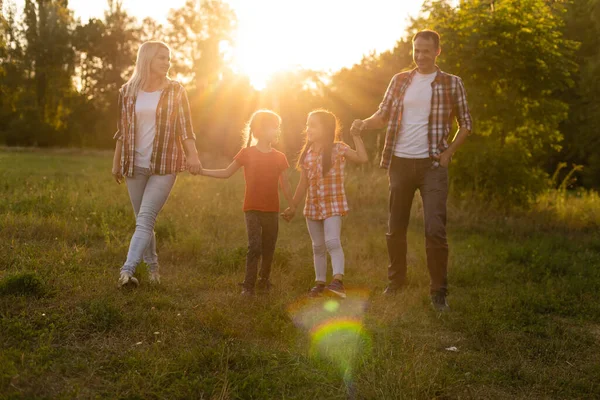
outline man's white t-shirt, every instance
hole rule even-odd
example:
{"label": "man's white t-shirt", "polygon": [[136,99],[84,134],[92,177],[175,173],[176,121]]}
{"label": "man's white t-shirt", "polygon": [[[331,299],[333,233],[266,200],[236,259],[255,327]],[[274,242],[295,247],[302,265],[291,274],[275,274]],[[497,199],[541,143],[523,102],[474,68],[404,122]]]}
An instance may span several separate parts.
{"label": "man's white t-shirt", "polygon": [[431,108],[432,89],[431,85],[436,76],[437,72],[430,74],[423,74],[416,72],[404,96],[400,134],[397,140],[394,151],[394,155],[398,157],[415,159],[429,157],[428,127]]}
{"label": "man's white t-shirt", "polygon": [[151,92],[145,92],[140,90],[137,96],[135,108],[136,127],[135,138],[135,151],[134,164],[139,167],[146,168],[150,167],[153,145],[156,134],[156,113],[162,90]]}

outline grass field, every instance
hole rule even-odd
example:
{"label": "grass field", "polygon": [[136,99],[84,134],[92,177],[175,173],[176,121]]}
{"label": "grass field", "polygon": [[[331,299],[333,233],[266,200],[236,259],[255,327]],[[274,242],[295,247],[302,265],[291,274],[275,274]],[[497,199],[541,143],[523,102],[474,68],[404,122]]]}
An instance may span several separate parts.
{"label": "grass field", "polygon": [[344,220],[343,241],[347,261],[345,282],[351,294],[343,303],[327,300],[307,301],[305,295],[314,280],[310,240],[302,217],[281,225],[273,275],[276,290],[269,297],[240,298],[237,283],[243,279],[246,239],[242,210],[243,180],[241,174],[226,182],[182,174],[156,225],[163,283],[158,287],[149,287],[144,264],[137,271],[142,286],[133,291],[118,291],[116,283],[135,224],[125,186],[115,184],[110,175],[111,155],[100,153],[0,152],[0,399],[346,399],[600,399],[600,236],[597,227],[567,228],[543,218],[493,216],[485,207],[451,202],[449,219],[451,312],[438,316],[429,306],[421,208],[416,201],[409,233],[409,286],[405,292],[390,300],[380,294],[386,283],[387,252],[385,243],[387,180],[383,171],[349,171],[347,185],[351,214]]}

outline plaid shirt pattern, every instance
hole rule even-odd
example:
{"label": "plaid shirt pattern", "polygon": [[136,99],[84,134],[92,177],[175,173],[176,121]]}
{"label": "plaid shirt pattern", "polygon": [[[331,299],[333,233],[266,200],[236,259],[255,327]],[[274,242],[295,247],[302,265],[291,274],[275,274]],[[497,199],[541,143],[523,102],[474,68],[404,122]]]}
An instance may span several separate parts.
{"label": "plaid shirt pattern", "polygon": [[301,167],[306,171],[308,181],[307,196],[304,211],[304,216],[309,219],[314,220],[322,220],[337,215],[341,216],[346,215],[349,209],[344,188],[344,182],[345,154],[348,149],[347,145],[343,143],[334,143],[332,150],[332,165],[329,171],[323,177],[322,158],[322,152],[314,152],[311,147],[307,152]]}
{"label": "plaid shirt pattern", "polygon": [[[182,85],[175,81],[169,81],[167,87],[162,91],[156,111],[156,131],[151,158],[150,170],[155,174],[161,175],[177,173],[186,170],[186,162],[183,141],[187,139],[196,139],[192,125],[190,107],[186,92]],[[129,94],[125,85],[119,92],[118,111],[118,129],[113,138],[122,141],[121,166],[123,175],[129,177],[133,176],[135,149],[135,134],[136,130],[135,117],[135,109],[137,94]]]}
{"label": "plaid shirt pattern", "polygon": [[[454,118],[460,127],[472,132],[472,121],[467,102],[465,89],[462,81],[459,77],[443,72],[438,68],[436,76],[432,84],[431,112],[429,118],[428,131],[429,153],[430,157],[437,156],[449,147],[448,139]],[[396,74],[392,79],[381,103],[377,114],[388,122],[384,146],[380,166],[386,169],[390,166],[396,142],[400,134],[403,109],[404,95],[418,69]],[[433,166],[438,167],[440,162],[433,160]]]}

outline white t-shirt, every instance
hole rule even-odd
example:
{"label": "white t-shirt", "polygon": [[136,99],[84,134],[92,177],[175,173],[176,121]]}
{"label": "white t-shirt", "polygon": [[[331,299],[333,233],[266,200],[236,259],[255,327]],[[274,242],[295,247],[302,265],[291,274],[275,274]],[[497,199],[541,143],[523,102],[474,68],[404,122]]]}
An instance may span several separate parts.
{"label": "white t-shirt", "polygon": [[137,97],[135,108],[136,127],[135,138],[135,152],[134,163],[136,167],[149,168],[152,154],[154,139],[156,135],[156,113],[162,90],[151,92],[145,92],[140,90]]}
{"label": "white t-shirt", "polygon": [[431,85],[436,76],[437,72],[430,74],[422,74],[417,71],[404,95],[400,135],[397,140],[394,151],[394,156],[405,158],[429,158],[428,130],[429,118],[431,110],[432,89]]}

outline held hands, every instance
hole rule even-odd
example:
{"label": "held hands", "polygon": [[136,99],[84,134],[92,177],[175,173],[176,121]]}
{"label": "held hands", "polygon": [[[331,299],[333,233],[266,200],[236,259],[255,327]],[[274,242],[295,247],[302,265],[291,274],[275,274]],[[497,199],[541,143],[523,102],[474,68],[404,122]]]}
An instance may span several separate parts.
{"label": "held hands", "polygon": [[359,136],[365,128],[365,124],[366,125],[364,121],[359,119],[355,119],[352,124],[350,131],[352,135]]}
{"label": "held hands", "polygon": [[296,207],[289,207],[280,214],[283,219],[288,223],[294,218],[296,209],[294,208]]}
{"label": "held hands", "polygon": [[194,155],[196,156],[188,157],[187,160],[187,170],[193,175],[197,175],[202,174],[202,165],[198,156],[199,155]]}

